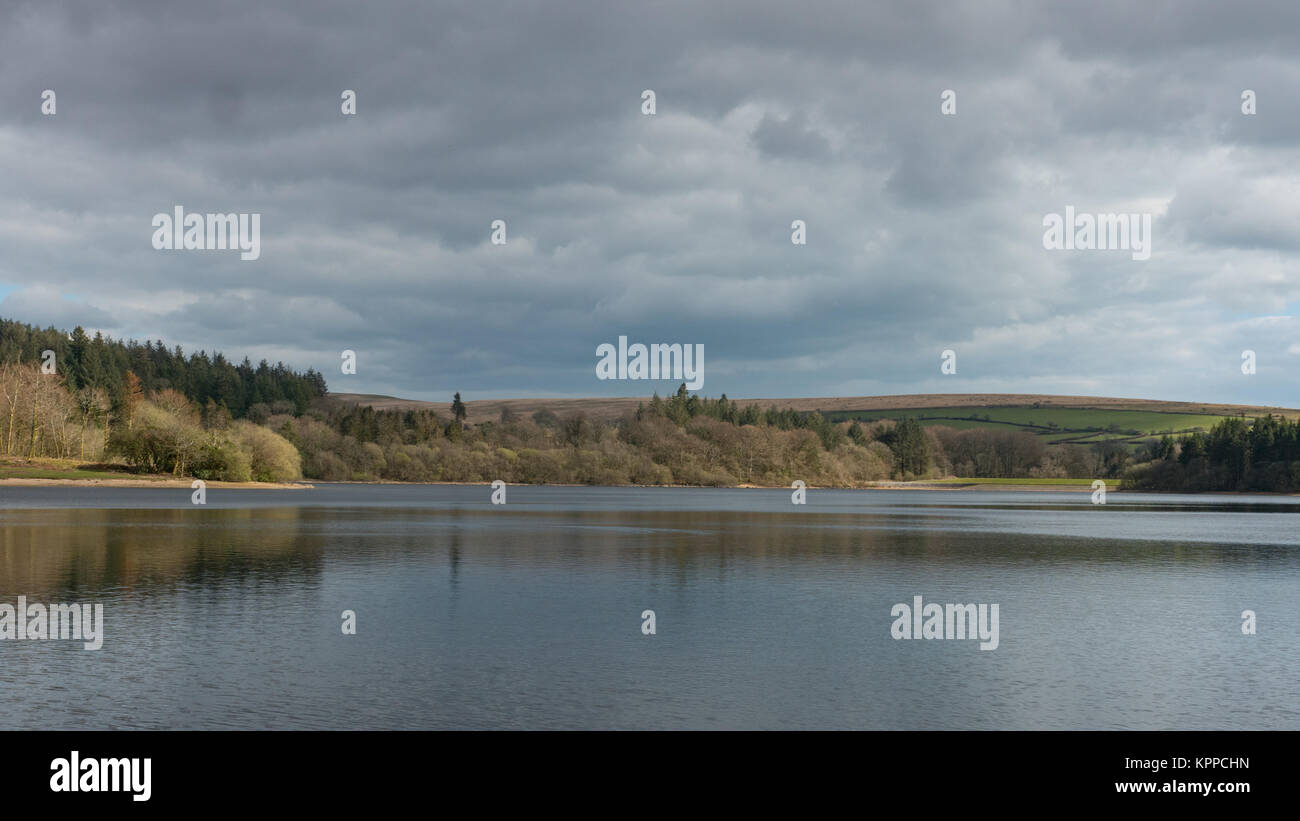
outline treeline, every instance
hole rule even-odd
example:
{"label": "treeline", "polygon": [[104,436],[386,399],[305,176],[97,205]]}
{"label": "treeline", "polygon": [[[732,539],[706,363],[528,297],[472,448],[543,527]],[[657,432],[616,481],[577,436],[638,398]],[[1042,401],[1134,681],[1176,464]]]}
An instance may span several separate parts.
{"label": "treeline", "polygon": [[1241,491],[1300,492],[1300,421],[1270,415],[1257,418],[1251,424],[1242,418],[1226,418],[1214,426],[1208,434],[1197,432],[1174,438],[1167,436],[1148,445],[1145,463],[1135,466],[1128,476],[1129,485],[1137,489],[1176,491]]}
{"label": "treeline", "polygon": [[506,410],[497,421],[467,425],[459,393],[446,415],[429,410],[387,411],[336,402],[323,403],[299,416],[284,412],[267,418],[264,424],[298,447],[305,477],[325,480],[492,481],[531,483],[732,485],[788,485],[796,478],[813,485],[855,487],[886,479],[925,479],[955,474],[974,477],[1117,477],[1127,464],[1127,449],[1114,443],[1096,446],[1044,445],[1040,438],[1029,433],[924,427],[916,420],[834,423],[818,412],[800,412],[687,394],[684,386],[669,398],[656,397],[614,424],[594,422],[579,412],[562,418],[545,409],[523,419]]}
{"label": "treeline", "polygon": [[[1114,440],[1090,445],[1054,445],[1029,432],[923,426],[918,419],[834,422],[823,415],[689,394],[683,384],[673,396],[653,398],[614,423],[592,421],[579,412],[562,418],[546,410],[522,419],[506,409],[498,420],[470,425],[459,393],[444,414],[431,410],[383,411],[328,399],[323,378],[312,370],[300,374],[281,364],[232,364],[220,354],[190,354],[155,343],[121,342],[75,329],[72,335],[0,319],[0,453],[8,457],[124,461],[140,470],[224,480],[493,481],[524,483],[734,485],[787,486],[797,478],[811,485],[855,487],[886,479],[910,480],[954,476],[978,478],[1123,478],[1130,487],[1159,490],[1300,491],[1300,423],[1276,417],[1224,419],[1209,432],[1153,440],[1137,450]],[[45,351],[53,351],[55,368],[42,367]]]}
{"label": "treeline", "polygon": [[301,477],[301,458],[292,444],[270,430],[247,420],[235,420],[224,407],[211,403],[202,411],[179,391],[167,389],[145,396],[141,381],[128,371],[121,402],[115,411],[104,388],[86,387],[74,391],[65,375],[44,371],[38,364],[0,363],[0,452],[6,457],[72,459],[93,463],[117,458],[142,471],[227,481],[290,481]]}
{"label": "treeline", "polygon": [[[735,485],[739,484],[786,484],[799,477],[811,484],[857,486],[890,476],[893,457],[887,445],[877,442],[854,444],[845,437],[838,447],[828,450],[817,433],[802,423],[785,428],[764,423],[740,425],[702,413],[671,418],[664,412],[683,403],[664,402],[611,424],[594,422],[581,413],[560,417],[546,410],[521,418],[506,411],[497,421],[468,425],[454,413],[444,415],[431,411],[381,411],[332,401],[301,416],[274,415],[265,424],[299,448],[305,477],[328,480],[487,481],[498,479],[514,483]],[[702,407],[704,400],[697,398],[692,408]]]}
{"label": "treeline", "polygon": [[1049,444],[1029,432],[923,426],[918,419],[831,422],[818,412],[803,413],[687,394],[684,386],[669,398],[656,397],[615,423],[594,422],[579,412],[562,417],[545,410],[522,418],[505,409],[497,421],[469,425],[459,393],[444,415],[432,410],[385,410],[329,400],[316,402],[303,414],[284,401],[254,421],[233,419],[219,406],[196,407],[173,390],[138,404],[108,442],[108,451],[143,467],[215,478],[289,479],[300,473],[307,479],[343,481],[504,481],[515,483],[738,485],[788,486],[795,478],[819,486],[857,487],[886,479],[909,480],[955,476],[978,478],[1122,478],[1130,487],[1165,490],[1294,490],[1300,487],[1300,423],[1274,417],[1223,420],[1209,432],[1152,440],[1136,450],[1114,440],[1089,445]]}
{"label": "treeline", "polygon": [[243,418],[251,412],[267,414],[274,403],[290,403],[293,413],[304,413],[313,401],[327,394],[324,376],[310,369],[304,373],[295,372],[282,363],[270,364],[264,359],[255,366],[246,358],[236,365],[221,354],[202,351],[186,356],[179,345],[170,350],[161,342],[118,341],[98,333],[91,337],[79,326],[71,334],[51,327],[46,329],[0,318],[0,364],[39,365],[47,361],[45,351],[53,351],[52,368],[75,397],[85,390],[102,390],[112,413],[119,416],[126,397],[128,371],[136,376],[145,395],[175,390],[202,408],[210,402],[223,407],[235,418]]}
{"label": "treeline", "polygon": [[142,470],[233,481],[281,481],[300,478],[300,458],[293,446],[271,431],[256,424],[277,412],[302,414],[327,394],[324,378],[313,370],[298,374],[281,363],[232,363],[219,353],[200,352],[186,356],[179,346],[169,350],[162,343],[113,340],[98,333],[90,338],[80,326],[69,332],[0,319],[0,453],[7,457],[73,459],[91,462],[118,458]]}

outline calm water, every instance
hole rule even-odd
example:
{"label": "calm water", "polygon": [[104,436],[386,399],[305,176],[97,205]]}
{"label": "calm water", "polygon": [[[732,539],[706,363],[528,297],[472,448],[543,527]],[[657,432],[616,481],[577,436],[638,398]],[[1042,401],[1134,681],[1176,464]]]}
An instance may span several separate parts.
{"label": "calm water", "polygon": [[[209,490],[207,507],[191,506],[187,489],[0,488],[0,602],[103,602],[106,639],[98,652],[75,642],[0,641],[0,729],[29,728],[1253,728],[1300,729],[1300,499],[1281,497],[1159,496],[1111,493],[1105,507],[1090,505],[1090,492],[809,491],[807,506],[792,506],[789,491],[509,487],[506,506],[490,505],[488,487],[328,485],[305,491]],[[975,641],[893,640],[890,609],[918,594],[935,603],[998,603],[1000,647],[982,652]],[[1258,613],[1258,636],[1241,634],[1241,611]],[[357,613],[357,635],[342,635],[340,613]],[[641,634],[641,612],[655,610],[657,634]]]}

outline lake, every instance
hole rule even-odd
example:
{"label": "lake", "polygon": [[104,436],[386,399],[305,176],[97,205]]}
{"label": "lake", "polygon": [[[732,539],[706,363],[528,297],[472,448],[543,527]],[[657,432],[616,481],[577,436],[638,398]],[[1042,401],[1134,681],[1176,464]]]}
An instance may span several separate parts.
{"label": "lake", "polygon": [[[104,646],[86,651],[78,641],[0,640],[0,729],[853,728],[876,729],[1300,729],[1300,498],[1109,493],[1106,505],[1092,505],[1090,492],[808,490],[806,505],[792,505],[790,490],[511,486],[504,505],[490,504],[491,487],[326,484],[311,490],[208,490],[207,506],[191,505],[189,489],[0,487],[0,602],[103,604]],[[981,650],[979,639],[895,639],[894,607],[926,602],[998,605],[997,649]],[[1257,614],[1257,634],[1242,634],[1244,610]],[[341,630],[346,610],[355,612],[355,635]],[[654,611],[654,634],[642,632],[646,610]]]}

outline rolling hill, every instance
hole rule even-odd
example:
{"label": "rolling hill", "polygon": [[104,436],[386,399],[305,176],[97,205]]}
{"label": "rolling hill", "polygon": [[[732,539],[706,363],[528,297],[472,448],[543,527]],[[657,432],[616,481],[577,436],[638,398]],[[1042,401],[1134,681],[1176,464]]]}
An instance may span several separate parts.
{"label": "rolling hill", "polygon": [[[809,412],[818,411],[834,421],[892,419],[916,415],[925,425],[1026,431],[1043,437],[1048,442],[1088,444],[1107,439],[1131,441],[1157,435],[1207,430],[1225,416],[1253,417],[1269,414],[1300,418],[1300,410],[1277,407],[1122,398],[1025,394],[916,394],[883,396],[737,399],[737,403]],[[521,417],[545,410],[561,416],[580,412],[593,421],[615,421],[650,397],[600,398],[466,400],[469,424],[497,420],[505,407]],[[366,394],[329,394],[335,400],[389,410],[432,409],[447,416],[450,404]]]}

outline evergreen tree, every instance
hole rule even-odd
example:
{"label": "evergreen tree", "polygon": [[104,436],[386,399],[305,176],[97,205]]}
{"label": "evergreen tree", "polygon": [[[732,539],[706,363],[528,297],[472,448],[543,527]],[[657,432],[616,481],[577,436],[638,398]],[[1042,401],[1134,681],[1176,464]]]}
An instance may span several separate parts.
{"label": "evergreen tree", "polygon": [[929,469],[930,455],[929,442],[923,427],[915,417],[907,417],[897,424],[893,433],[891,448],[895,457],[895,466],[900,478],[917,477],[924,476]]}
{"label": "evergreen tree", "polygon": [[868,440],[863,429],[857,420],[854,420],[848,429],[848,437],[856,444],[860,446],[865,446]]}
{"label": "evergreen tree", "polygon": [[467,416],[467,409],[464,403],[462,402],[460,393],[456,391],[453,401],[451,409],[456,426],[463,428]]}

